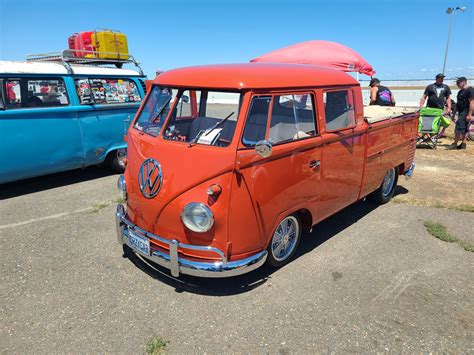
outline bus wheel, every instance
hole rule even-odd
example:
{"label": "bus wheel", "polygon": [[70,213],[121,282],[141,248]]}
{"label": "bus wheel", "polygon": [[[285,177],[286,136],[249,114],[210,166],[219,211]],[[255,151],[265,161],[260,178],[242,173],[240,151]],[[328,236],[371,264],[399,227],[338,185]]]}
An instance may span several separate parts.
{"label": "bus wheel", "polygon": [[302,232],[302,228],[300,220],[297,215],[293,214],[286,217],[279,223],[273,235],[267,250],[268,251],[267,264],[273,267],[278,268],[288,263],[295,253],[300,241]]}
{"label": "bus wheel", "polygon": [[106,162],[107,166],[114,170],[118,172],[124,172],[126,166],[125,163],[125,159],[127,156],[127,152],[126,148],[121,148],[123,149],[118,149],[114,151],[110,152],[106,159]]}
{"label": "bus wheel", "polygon": [[392,168],[388,170],[380,187],[369,196],[372,200],[380,204],[384,204],[390,201],[394,194],[397,187],[398,177],[398,167]]}

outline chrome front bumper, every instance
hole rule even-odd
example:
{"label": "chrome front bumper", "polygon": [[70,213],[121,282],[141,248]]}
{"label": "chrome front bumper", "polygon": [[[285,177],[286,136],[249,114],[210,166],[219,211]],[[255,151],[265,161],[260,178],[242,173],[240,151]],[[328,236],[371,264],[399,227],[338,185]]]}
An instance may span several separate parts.
{"label": "chrome front bumper", "polygon": [[[138,252],[138,254],[155,263],[169,269],[174,277],[178,277],[181,273],[194,276],[215,278],[237,276],[252,271],[263,265],[267,257],[267,251],[265,250],[258,253],[247,258],[235,261],[227,261],[225,253],[218,249],[210,246],[198,246],[180,243],[176,240],[171,240],[163,238],[148,232],[134,225],[131,221],[127,219],[124,205],[118,204],[116,214],[116,223],[118,240],[120,244],[125,244],[132,248],[129,241],[129,230],[136,234],[152,239],[156,240],[169,246],[169,254],[158,250],[151,250],[149,255]],[[179,249],[197,250],[202,251],[212,252],[220,256],[221,261],[203,262],[193,261],[179,256]]]}

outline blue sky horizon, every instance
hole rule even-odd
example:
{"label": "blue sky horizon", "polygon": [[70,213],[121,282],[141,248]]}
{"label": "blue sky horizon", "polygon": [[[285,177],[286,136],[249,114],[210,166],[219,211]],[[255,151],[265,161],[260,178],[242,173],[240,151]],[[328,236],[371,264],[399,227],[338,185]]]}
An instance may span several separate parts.
{"label": "blue sky horizon", "polygon": [[[377,76],[383,80],[431,79],[442,70],[449,18],[454,20],[446,72],[447,78],[461,76],[474,77],[473,13],[474,5],[473,0],[431,0],[366,0],[362,1],[336,0],[331,1],[287,0],[194,1],[184,0],[177,2],[166,1],[137,0],[133,2],[121,0],[109,1],[84,0],[80,2],[49,0],[38,1],[28,0],[0,0],[0,60],[24,60],[27,54],[54,51],[67,48],[67,36],[73,33],[101,27],[120,30],[128,36],[130,52],[140,61],[147,76],[152,78],[156,69],[166,70],[178,67],[205,64],[246,62],[255,57],[273,50],[308,40],[320,39],[342,43],[354,49],[373,65]],[[466,5],[466,11],[447,15],[446,8]],[[369,79],[362,74],[361,79]]]}

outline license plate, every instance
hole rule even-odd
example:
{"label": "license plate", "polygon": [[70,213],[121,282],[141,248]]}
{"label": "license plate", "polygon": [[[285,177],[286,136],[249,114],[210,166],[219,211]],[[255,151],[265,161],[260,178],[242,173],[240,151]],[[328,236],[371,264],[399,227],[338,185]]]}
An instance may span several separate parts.
{"label": "license plate", "polygon": [[147,256],[151,255],[150,254],[150,243],[148,238],[138,235],[133,232],[129,230],[129,236],[128,236],[131,247],[135,250]]}

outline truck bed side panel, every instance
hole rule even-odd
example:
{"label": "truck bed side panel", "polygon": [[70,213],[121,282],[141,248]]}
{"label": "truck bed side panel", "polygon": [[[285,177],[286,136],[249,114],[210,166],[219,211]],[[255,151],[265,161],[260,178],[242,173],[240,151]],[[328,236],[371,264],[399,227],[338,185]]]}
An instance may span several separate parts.
{"label": "truck bed side panel", "polygon": [[368,143],[365,173],[361,189],[360,197],[363,197],[377,189],[381,185],[384,176],[388,169],[399,166],[401,167],[399,173],[403,174],[408,167],[413,162],[415,150],[415,142],[417,131],[418,120],[416,114],[409,114],[398,119],[377,123],[370,126],[367,139]]}

